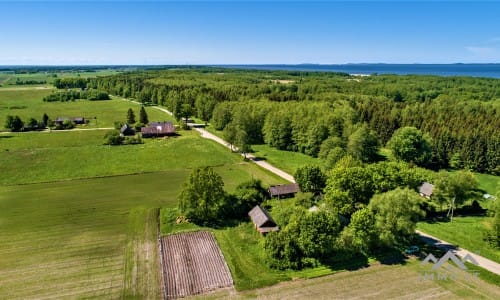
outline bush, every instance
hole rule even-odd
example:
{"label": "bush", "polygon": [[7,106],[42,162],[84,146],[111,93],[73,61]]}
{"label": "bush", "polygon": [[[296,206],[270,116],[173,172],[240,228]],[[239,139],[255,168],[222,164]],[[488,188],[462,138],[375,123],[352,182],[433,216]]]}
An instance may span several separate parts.
{"label": "bush", "polygon": [[104,137],[105,139],[105,144],[110,145],[120,145],[123,143],[124,139],[125,138],[121,136],[119,131],[117,130],[113,130],[107,132]]}

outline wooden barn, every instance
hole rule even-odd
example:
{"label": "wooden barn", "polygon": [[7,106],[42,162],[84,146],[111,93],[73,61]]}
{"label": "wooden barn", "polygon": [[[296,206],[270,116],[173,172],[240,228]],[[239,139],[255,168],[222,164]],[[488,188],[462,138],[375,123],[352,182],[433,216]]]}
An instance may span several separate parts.
{"label": "wooden barn", "polygon": [[175,126],[170,122],[152,122],[146,127],[141,128],[141,131],[142,137],[146,138],[157,137],[172,136],[176,134]]}
{"label": "wooden barn", "polygon": [[123,136],[128,136],[135,135],[135,130],[128,125],[129,124],[124,124],[120,129],[120,134]]}
{"label": "wooden barn", "polygon": [[267,211],[258,205],[257,205],[248,213],[258,232],[264,235],[272,231],[277,231],[280,229],[279,228]]}
{"label": "wooden barn", "polygon": [[275,197],[280,198],[286,198],[295,196],[296,193],[300,191],[300,188],[298,184],[294,183],[292,184],[286,184],[282,185],[272,186],[268,189],[269,194],[271,198]]}

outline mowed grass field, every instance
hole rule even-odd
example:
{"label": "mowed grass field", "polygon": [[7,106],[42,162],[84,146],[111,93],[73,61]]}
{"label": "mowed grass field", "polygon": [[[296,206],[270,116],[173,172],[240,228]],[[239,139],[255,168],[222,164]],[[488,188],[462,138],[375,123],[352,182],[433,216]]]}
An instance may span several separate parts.
{"label": "mowed grass field", "polygon": [[487,242],[483,240],[483,235],[487,228],[486,221],[491,218],[485,217],[480,217],[469,216],[465,217],[454,217],[452,222],[419,222],[417,225],[417,229],[465,249],[469,250],[496,262],[500,264],[500,250],[491,247]]}
{"label": "mowed grass field", "polygon": [[[183,132],[182,136],[172,139],[161,139],[148,141],[143,145],[114,147],[104,146],[86,146],[92,141],[102,139],[94,132],[68,132],[64,133],[33,133],[33,136],[25,135],[15,143],[20,148],[31,145],[25,154],[28,158],[19,160],[11,165],[10,175],[15,176],[15,166],[18,172],[24,174],[26,184],[19,185],[12,181],[7,185],[0,185],[0,299],[51,298],[159,298],[158,271],[159,266],[156,239],[158,230],[157,217],[159,207],[176,207],[177,196],[191,169],[199,165],[211,165],[223,178],[229,192],[238,184],[252,178],[261,178],[266,185],[281,182],[279,178],[251,164],[243,162],[238,156],[211,141],[202,139],[191,132]],[[69,175],[69,179],[101,172],[104,177],[108,169],[115,165],[116,176],[27,184],[35,181],[59,180],[59,174],[71,174],[85,165],[89,168],[87,173]],[[34,165],[29,153],[43,150],[49,157],[40,164]],[[2,165],[10,159],[5,159],[6,151],[1,151]],[[119,175],[130,171],[146,173],[133,175]],[[112,163],[100,165],[115,156],[119,158]],[[87,160],[82,158],[80,150],[89,155]],[[33,169],[46,170],[40,173],[29,171]],[[51,151],[59,154],[55,156],[50,156]],[[106,156],[101,160],[94,157]],[[28,136],[30,141],[22,140]]]}
{"label": "mowed grass field", "polygon": [[[66,102],[43,102],[43,98],[56,90],[54,89],[45,89],[20,87],[16,89],[0,89],[0,130],[4,128],[7,115],[18,115],[25,123],[32,117],[41,121],[44,112],[53,120],[59,117],[84,117],[89,119],[90,123],[84,126],[77,126],[81,128],[104,128],[113,127],[115,121],[125,122],[128,108],[132,108],[136,115],[138,121],[140,106],[131,102],[119,99],[100,101],[77,100]],[[158,121],[169,120],[168,115],[158,110],[151,107],[145,107],[150,121]]]}
{"label": "mowed grass field", "polygon": [[239,181],[239,177],[249,179],[253,176],[271,183],[283,183],[278,177],[269,174],[252,164],[243,162],[240,157],[214,142],[200,138],[195,131],[180,131],[180,136],[166,139],[146,139],[144,144],[135,145],[115,146],[103,145],[105,131],[95,131],[47,132],[38,132],[0,135],[0,164],[2,168],[0,175],[0,184],[8,185],[65,180],[81,178],[109,176],[160,171],[175,169],[189,169],[203,165],[219,167],[220,174],[229,178],[227,185],[231,186],[233,181]]}

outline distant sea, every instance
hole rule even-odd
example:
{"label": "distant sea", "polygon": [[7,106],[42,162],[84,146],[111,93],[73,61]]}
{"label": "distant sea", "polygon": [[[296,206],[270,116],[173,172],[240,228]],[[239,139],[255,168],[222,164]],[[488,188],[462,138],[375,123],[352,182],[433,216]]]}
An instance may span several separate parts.
{"label": "distant sea", "polygon": [[352,74],[368,75],[375,74],[390,74],[407,75],[411,74],[422,75],[457,76],[487,77],[492,78],[500,78],[500,64],[342,64],[332,65],[310,64],[289,65],[283,64],[271,64],[267,65],[214,65],[220,67],[248,69],[267,70],[309,71],[334,72],[342,72]]}

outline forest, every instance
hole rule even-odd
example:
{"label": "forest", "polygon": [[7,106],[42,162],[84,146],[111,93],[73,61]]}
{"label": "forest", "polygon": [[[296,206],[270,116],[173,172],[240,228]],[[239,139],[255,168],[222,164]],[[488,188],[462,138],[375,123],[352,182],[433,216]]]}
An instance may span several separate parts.
{"label": "forest", "polygon": [[[191,115],[211,124],[218,130],[224,130],[224,135],[237,145],[244,146],[264,143],[279,149],[300,152],[325,159],[327,165],[332,166],[346,153],[365,162],[379,161],[378,148],[388,146],[390,139],[398,129],[406,127],[416,128],[424,135],[430,150],[429,158],[419,161],[408,161],[417,165],[436,170],[443,168],[467,169],[490,174],[500,174],[500,101],[500,80],[490,78],[384,75],[356,76],[340,73],[239,70],[203,67],[188,67],[162,70],[146,70],[88,79],[85,87],[105,91],[113,95],[134,98],[145,104],[158,104],[168,107],[178,119]],[[61,86],[73,86],[70,80]],[[80,82],[74,81],[81,88]]]}

